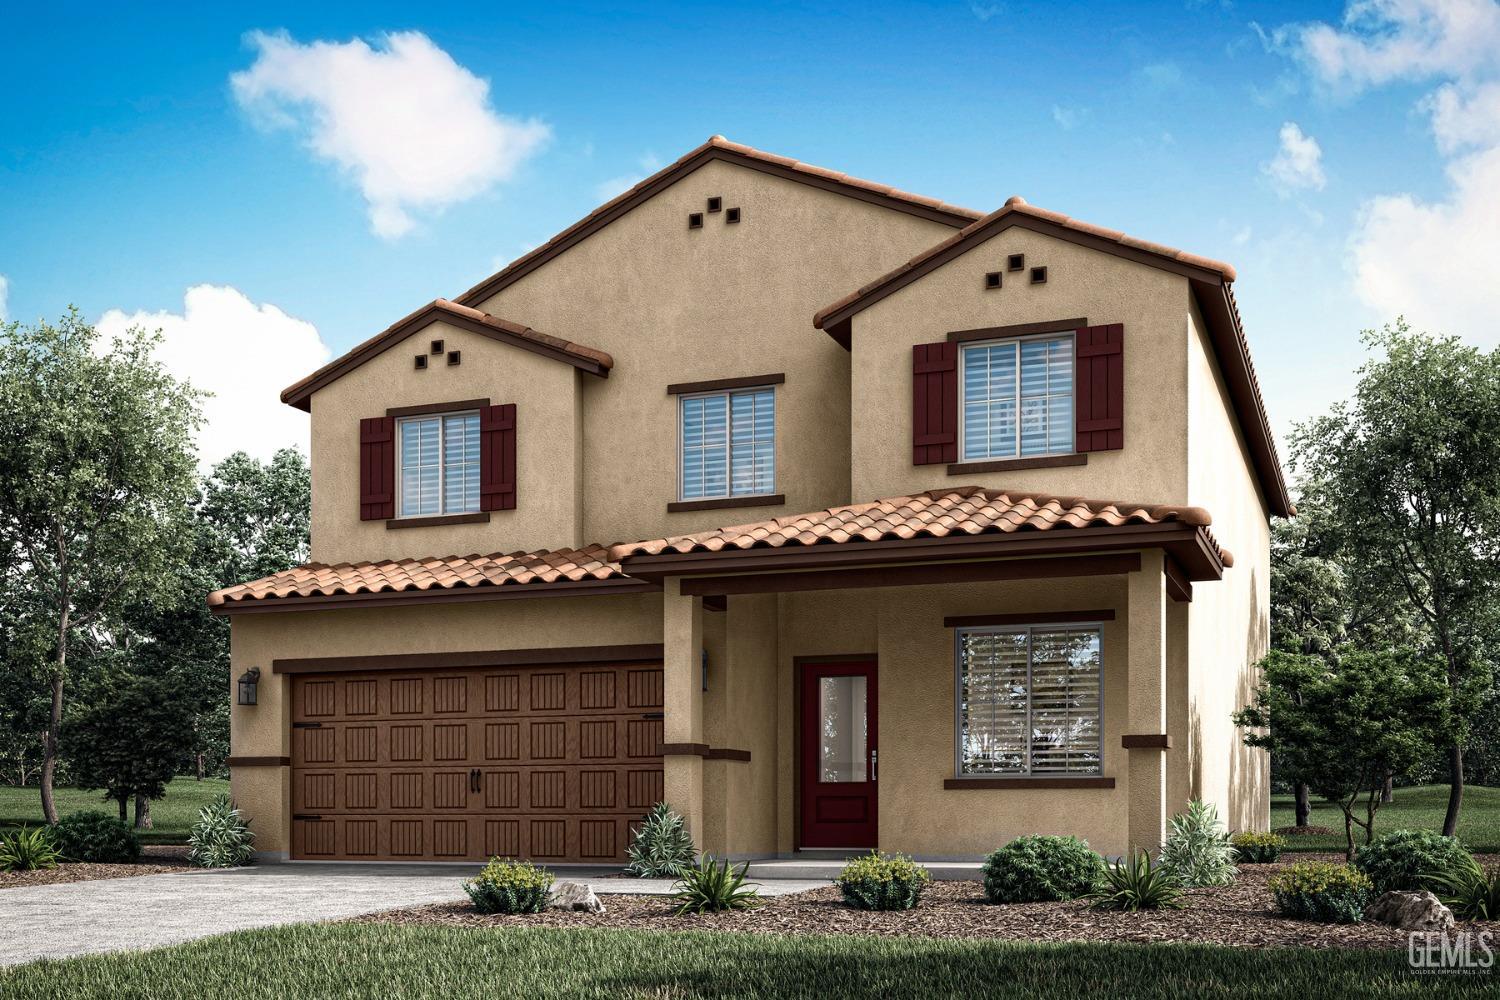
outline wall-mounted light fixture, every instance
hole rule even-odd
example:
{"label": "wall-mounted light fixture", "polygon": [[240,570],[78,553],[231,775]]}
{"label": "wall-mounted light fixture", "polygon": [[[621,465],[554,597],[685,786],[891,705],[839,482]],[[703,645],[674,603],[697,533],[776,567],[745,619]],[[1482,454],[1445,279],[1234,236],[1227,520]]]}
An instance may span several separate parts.
{"label": "wall-mounted light fixture", "polygon": [[257,704],[257,689],[261,672],[258,667],[252,667],[239,677],[237,684],[237,704],[244,706],[253,706]]}

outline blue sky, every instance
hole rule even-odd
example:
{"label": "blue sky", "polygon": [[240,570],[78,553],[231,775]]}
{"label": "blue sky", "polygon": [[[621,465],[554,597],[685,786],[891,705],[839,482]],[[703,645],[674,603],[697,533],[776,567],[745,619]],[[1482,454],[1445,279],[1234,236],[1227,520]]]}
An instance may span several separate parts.
{"label": "blue sky", "polygon": [[[165,327],[169,362],[231,403],[277,412],[273,391],[437,295],[452,296],[569,224],[611,193],[715,134],[985,211],[1017,192],[1032,203],[1236,264],[1236,289],[1277,430],[1318,412],[1347,390],[1361,355],[1357,331],[1404,313],[1417,325],[1494,345],[1492,276],[1500,267],[1500,12],[1493,0],[1376,0],[1356,5],[1232,2],[1066,5],[979,3],[690,5],[259,5],[239,13],[217,4],[128,12],[120,5],[11,11],[0,57],[0,267],[10,319],[54,318],[71,302],[110,329],[137,319]],[[305,434],[290,410],[253,431],[210,411],[209,455],[240,445],[261,453]],[[405,82],[417,73],[440,82],[413,96]]]}

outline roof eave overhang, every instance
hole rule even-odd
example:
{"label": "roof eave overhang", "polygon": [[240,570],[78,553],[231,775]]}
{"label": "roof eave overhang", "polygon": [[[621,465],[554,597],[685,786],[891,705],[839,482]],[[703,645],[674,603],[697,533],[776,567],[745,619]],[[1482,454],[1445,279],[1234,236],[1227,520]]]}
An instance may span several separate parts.
{"label": "roof eave overhang", "polygon": [[1034,556],[1092,554],[1158,548],[1170,553],[1189,581],[1220,580],[1226,563],[1205,528],[1176,524],[1133,525],[901,539],[772,547],[632,555],[619,560],[632,577],[657,581],[673,576],[806,570],[889,565],[950,560],[999,559]]}
{"label": "roof eave overhang", "polygon": [[631,577],[613,577],[604,579],[547,583],[482,585],[468,587],[367,591],[287,597],[268,597],[226,601],[208,606],[211,613],[220,616],[235,616],[245,614],[331,610],[357,608],[380,608],[438,603],[460,603],[521,598],[548,598],[586,596],[607,596],[655,591],[661,589],[657,582]]}

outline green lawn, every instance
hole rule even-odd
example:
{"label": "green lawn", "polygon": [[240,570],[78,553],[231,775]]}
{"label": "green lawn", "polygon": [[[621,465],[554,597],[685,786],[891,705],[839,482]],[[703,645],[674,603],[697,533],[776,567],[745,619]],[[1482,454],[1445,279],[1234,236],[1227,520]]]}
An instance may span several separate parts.
{"label": "green lawn", "polygon": [[745,933],[538,929],[511,930],[324,924],[241,932],[164,949],[32,964],[0,972],[0,998],[150,997],[156,1000],[238,997],[640,998],[698,1000],[727,997],[821,998],[985,996],[1003,998],[1085,997],[1180,998],[1417,998],[1494,986],[1490,976],[1424,977],[1409,973],[1403,952],[1262,950],[1176,945],[1035,945],[997,942],[841,936],[776,936]]}
{"label": "green lawn", "polygon": [[[1441,830],[1447,802],[1448,785],[1428,785],[1395,789],[1393,802],[1382,806],[1376,815],[1376,834],[1399,829],[1418,829]],[[1465,790],[1458,831],[1459,836],[1472,851],[1500,854],[1500,787],[1468,786]],[[1292,850],[1342,851],[1345,844],[1343,814],[1337,806],[1314,798],[1310,823],[1331,828],[1336,832],[1331,836],[1310,836],[1293,838]],[[1277,795],[1272,798],[1271,825],[1273,829],[1292,825],[1294,821],[1294,801],[1291,795]],[[1361,842],[1362,832],[1356,828],[1356,843]]]}
{"label": "green lawn", "polygon": [[[152,803],[153,830],[144,834],[142,840],[147,843],[185,843],[190,827],[197,819],[199,811],[217,795],[229,792],[229,782],[224,779],[205,779],[201,782],[190,776],[176,778],[169,784],[165,798]],[[0,828],[42,823],[40,792],[36,786],[23,787],[0,787]],[[114,802],[103,802],[100,791],[69,788],[55,789],[57,806],[61,816],[84,810],[101,810],[114,815],[117,807]],[[129,815],[133,818],[133,803]]]}

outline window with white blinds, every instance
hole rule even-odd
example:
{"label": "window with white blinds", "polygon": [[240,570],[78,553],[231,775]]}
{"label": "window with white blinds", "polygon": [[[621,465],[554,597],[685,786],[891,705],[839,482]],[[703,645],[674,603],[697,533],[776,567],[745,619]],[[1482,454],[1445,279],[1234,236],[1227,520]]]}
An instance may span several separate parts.
{"label": "window with white blinds", "polygon": [[998,341],[964,346],[962,350],[961,407],[962,461],[1067,453],[1074,451],[1074,347],[1072,334]]}
{"label": "window with white blinds", "polygon": [[996,629],[965,629],[957,631],[958,729],[957,764],[959,775],[1033,775],[1098,774],[1101,760],[1101,638],[1098,628],[1038,626]]}
{"label": "window with white blinds", "polygon": [[685,396],[681,400],[681,499],[688,500],[774,493],[775,486],[774,449],[775,436],[774,389],[765,388],[742,391]]}
{"label": "window with white blinds", "polygon": [[466,413],[406,418],[398,422],[400,468],[399,473],[400,494],[398,516],[403,517],[472,512],[480,509],[480,421],[478,413]]}

